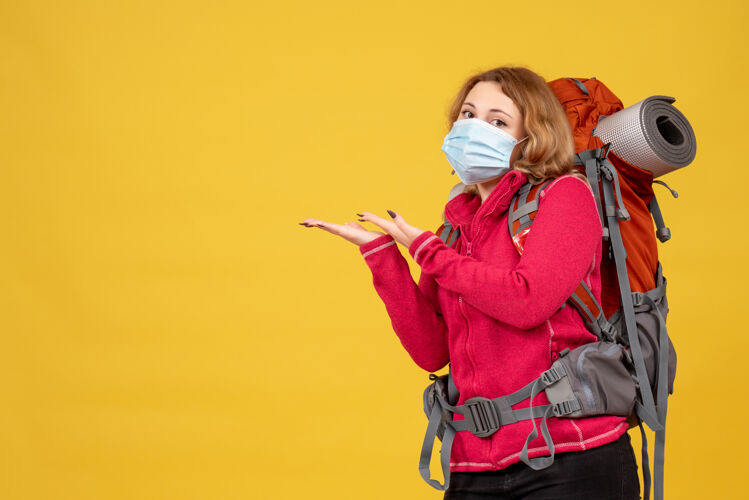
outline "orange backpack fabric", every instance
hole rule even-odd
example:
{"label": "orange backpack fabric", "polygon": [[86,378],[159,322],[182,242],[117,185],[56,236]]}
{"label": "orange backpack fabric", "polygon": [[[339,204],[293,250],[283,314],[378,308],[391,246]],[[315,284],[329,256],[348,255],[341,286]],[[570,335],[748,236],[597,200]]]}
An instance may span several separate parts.
{"label": "orange backpack fabric", "polygon": [[[652,187],[653,179],[652,173],[635,166],[622,159],[613,150],[608,153],[608,158],[619,174],[622,200],[631,218],[627,221],[620,221],[620,230],[627,253],[627,270],[632,292],[646,292],[654,288],[658,261],[657,244],[653,221],[648,205],[654,195]],[[601,139],[591,134],[602,116],[608,116],[623,109],[622,102],[601,82],[595,79],[578,79],[588,91],[587,96],[572,78],[561,78],[548,83],[564,108],[572,130],[576,153],[605,146]],[[601,306],[606,317],[610,317],[620,306],[620,294],[615,263],[611,256],[610,241],[604,244],[601,266],[602,298]],[[581,172],[585,173],[584,167],[580,167]]]}

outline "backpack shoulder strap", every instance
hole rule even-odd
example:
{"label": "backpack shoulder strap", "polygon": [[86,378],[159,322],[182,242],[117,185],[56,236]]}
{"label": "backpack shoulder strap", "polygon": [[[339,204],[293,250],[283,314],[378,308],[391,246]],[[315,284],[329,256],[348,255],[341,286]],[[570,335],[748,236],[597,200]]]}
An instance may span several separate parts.
{"label": "backpack shoulder strap", "polygon": [[[542,183],[534,186],[528,182],[520,188],[511,201],[508,214],[508,224],[513,241],[520,254],[534,218],[538,210],[540,194],[555,179],[550,179]],[[568,300],[580,313],[588,330],[592,332],[600,340],[614,341],[615,329],[607,320],[601,306],[585,282],[581,282]]]}
{"label": "backpack shoulder strap", "polygon": [[452,246],[458,238],[460,233],[459,228],[453,228],[449,221],[445,220],[439,227],[435,233],[444,241],[447,246]]}
{"label": "backpack shoulder strap", "polygon": [[514,241],[516,236],[520,234],[530,226],[535,215],[538,209],[538,201],[541,193],[555,179],[549,179],[540,184],[532,185],[529,181],[525,184],[515,193],[509,207],[508,214],[508,221],[510,233]]}
{"label": "backpack shoulder strap", "polygon": [[[619,218],[613,210],[607,210],[606,216],[609,228],[621,299],[621,308],[635,372],[639,387],[639,395],[635,407],[637,417],[648,425],[655,433],[654,458],[653,471],[655,500],[663,500],[664,455],[668,389],[668,336],[664,319],[658,312],[652,295],[644,294],[635,295],[631,292],[626,263],[627,255],[619,227]],[[658,350],[658,366],[656,372],[657,381],[655,394],[651,387],[644,361],[638,326],[635,317],[635,298],[648,302],[658,316],[657,334]],[[602,182],[605,206],[613,206],[617,195],[615,191],[618,180],[618,174],[614,166],[605,158],[599,168],[604,175]],[[646,444],[643,448],[643,474],[648,473],[646,462],[647,451]],[[644,498],[649,499],[650,480],[644,476],[645,490]],[[657,399],[659,406],[654,405]]]}

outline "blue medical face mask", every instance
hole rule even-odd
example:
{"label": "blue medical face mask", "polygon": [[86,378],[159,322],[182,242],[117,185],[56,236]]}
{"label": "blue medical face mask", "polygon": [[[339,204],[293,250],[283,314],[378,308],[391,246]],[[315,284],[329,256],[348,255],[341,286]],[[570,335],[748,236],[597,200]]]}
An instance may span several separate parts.
{"label": "blue medical face mask", "polygon": [[474,184],[499,176],[510,169],[509,160],[515,145],[528,137],[519,141],[505,131],[478,118],[455,120],[452,128],[445,138],[441,150],[445,152],[449,162],[463,183],[467,185]]}

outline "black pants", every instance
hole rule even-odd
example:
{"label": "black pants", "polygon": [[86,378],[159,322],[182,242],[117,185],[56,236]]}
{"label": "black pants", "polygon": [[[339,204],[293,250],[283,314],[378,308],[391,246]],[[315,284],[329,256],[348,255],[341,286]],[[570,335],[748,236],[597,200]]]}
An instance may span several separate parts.
{"label": "black pants", "polygon": [[636,462],[629,436],[626,432],[617,441],[585,451],[560,453],[555,455],[554,463],[548,468],[536,471],[521,462],[497,471],[467,472],[451,472],[449,487],[444,496],[444,500],[476,500],[495,499],[520,500],[564,499],[577,500],[635,500],[639,498],[640,489]]}

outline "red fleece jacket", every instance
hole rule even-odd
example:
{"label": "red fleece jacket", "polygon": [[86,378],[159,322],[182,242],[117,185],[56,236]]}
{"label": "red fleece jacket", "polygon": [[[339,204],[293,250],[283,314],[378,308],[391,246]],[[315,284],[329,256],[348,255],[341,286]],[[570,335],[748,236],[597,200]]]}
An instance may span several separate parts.
{"label": "red fleece jacket", "polygon": [[[422,271],[417,285],[394,239],[386,234],[358,247],[372,272],[375,289],[383,301],[396,334],[416,364],[431,373],[450,363],[455,383],[460,393],[459,404],[475,396],[493,398],[515,392],[547,370],[562,350],[597,340],[585,327],[581,316],[572,306],[562,307],[583,278],[600,302],[600,269],[602,230],[593,194],[584,181],[571,175],[560,176],[544,190],[521,257],[513,245],[508,226],[508,207],[514,193],[526,182],[526,175],[513,169],[503,176],[483,204],[478,195],[458,194],[445,205],[445,217],[455,227],[460,228],[460,237],[451,249],[432,231],[423,231],[407,249]],[[504,426],[488,438],[479,438],[467,431],[457,432],[452,449],[450,471],[499,470],[519,461],[519,454],[532,427],[530,419]],[[624,417],[607,416],[576,419],[549,417],[548,425],[557,453],[593,448],[616,440],[629,428]],[[548,455],[549,451],[540,435],[529,446],[529,457]],[[549,403],[543,392],[534,399],[534,406]],[[527,399],[514,408],[528,407]]]}

